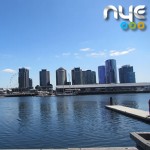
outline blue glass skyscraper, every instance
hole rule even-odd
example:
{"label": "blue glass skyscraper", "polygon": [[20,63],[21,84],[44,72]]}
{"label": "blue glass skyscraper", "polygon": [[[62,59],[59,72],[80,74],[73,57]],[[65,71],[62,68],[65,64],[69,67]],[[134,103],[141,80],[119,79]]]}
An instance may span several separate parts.
{"label": "blue glass skyscraper", "polygon": [[98,68],[98,72],[99,84],[105,84],[106,82],[106,77],[105,70],[105,66],[99,66]]}
{"label": "blue glass skyscraper", "polygon": [[116,60],[112,59],[107,60],[105,61],[106,73],[106,83],[117,83],[117,73],[116,64]]}

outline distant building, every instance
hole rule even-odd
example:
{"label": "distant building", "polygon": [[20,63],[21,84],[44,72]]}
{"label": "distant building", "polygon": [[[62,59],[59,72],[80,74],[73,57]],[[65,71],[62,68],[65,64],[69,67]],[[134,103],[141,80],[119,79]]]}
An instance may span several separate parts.
{"label": "distant building", "polygon": [[29,87],[29,70],[25,68],[20,68],[19,71],[18,79],[19,85],[19,89],[28,89]]}
{"label": "distant building", "polygon": [[95,84],[96,82],[96,72],[95,71],[87,70],[86,71],[82,71],[82,83],[85,84]]}
{"label": "distant building", "polygon": [[87,79],[86,81],[87,77],[87,72],[86,71],[82,71],[82,84],[87,84]]}
{"label": "distant building", "polygon": [[109,83],[107,84],[112,83],[117,83],[117,73],[116,64],[116,60],[112,59],[107,60],[105,61],[105,65],[106,69],[105,67],[106,71],[106,83]]}
{"label": "distant building", "polygon": [[47,69],[42,69],[39,74],[40,76],[40,86],[46,86],[50,85],[50,75],[49,71],[45,70]]}
{"label": "distant building", "polygon": [[97,72],[93,71],[91,73],[91,84],[96,84],[96,73]]}
{"label": "distant building", "polygon": [[106,79],[105,66],[99,66],[98,68],[98,72],[99,84],[106,84]]}
{"label": "distant building", "polygon": [[33,87],[33,83],[31,78],[29,78],[29,88],[32,89]]}
{"label": "distant building", "polygon": [[72,85],[81,85],[82,83],[82,70],[79,68],[74,68],[72,71]]}
{"label": "distant building", "polygon": [[119,77],[120,83],[135,83],[136,81],[135,76],[135,72],[133,70],[133,66],[127,65],[122,66],[119,70]]}
{"label": "distant building", "polygon": [[66,85],[67,83],[67,73],[65,69],[61,67],[62,68],[57,69],[56,72],[56,85]]}
{"label": "distant building", "polygon": [[87,70],[86,73],[86,84],[92,84],[92,71],[91,70]]}

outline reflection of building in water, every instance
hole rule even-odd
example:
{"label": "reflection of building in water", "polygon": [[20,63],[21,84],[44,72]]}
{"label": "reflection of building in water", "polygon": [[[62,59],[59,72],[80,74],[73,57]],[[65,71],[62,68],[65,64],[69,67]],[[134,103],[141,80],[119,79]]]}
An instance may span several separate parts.
{"label": "reflection of building in water", "polygon": [[51,111],[50,102],[48,97],[41,97],[40,100],[40,121],[41,125],[40,125],[43,130],[42,129],[43,133],[47,134],[47,133],[51,128],[52,124],[51,117]]}
{"label": "reflection of building in water", "polygon": [[113,95],[112,99],[113,97],[113,103],[116,105],[121,105],[133,108],[138,108],[138,102],[136,101],[138,97],[139,96],[135,94],[127,95],[120,95],[117,94]]}
{"label": "reflection of building in water", "polygon": [[57,101],[57,112],[58,120],[61,119],[65,120],[68,113],[68,108],[67,104],[65,100],[60,100],[62,101]]}
{"label": "reflection of building in water", "polygon": [[121,103],[121,105],[133,108],[138,108],[139,107],[137,102],[132,100],[128,100],[124,99]]}
{"label": "reflection of building in water", "polygon": [[47,121],[45,120],[49,120],[50,116],[50,112],[51,114],[50,110],[51,112],[50,104],[48,100],[49,100],[47,97],[43,98],[42,96],[40,103],[40,108],[41,116],[42,118],[40,119]]}
{"label": "reflection of building in water", "polygon": [[83,118],[82,117],[84,118],[84,116],[91,116],[91,118],[98,114],[99,112],[99,106],[97,105],[97,101],[74,101],[73,103],[73,107],[75,114],[77,114],[75,117],[80,117],[77,119],[78,118],[74,118],[78,120],[79,120],[79,118]]}
{"label": "reflection of building in water", "polygon": [[26,122],[27,120],[28,122],[31,112],[31,108],[30,104],[26,101],[20,101],[19,104],[19,117],[21,120]]}
{"label": "reflection of building in water", "polygon": [[32,115],[32,109],[33,111],[32,105],[32,101],[28,101],[27,99],[22,97],[18,97],[18,118],[17,120],[20,126],[19,131],[19,132],[23,131],[23,128],[27,128],[26,127],[31,125],[31,122],[30,122]]}
{"label": "reflection of building in water", "polygon": [[64,124],[62,125],[68,124],[73,121],[74,112],[72,104],[73,103],[72,100],[73,100],[72,97],[59,97],[59,101],[58,99],[56,106],[58,107],[56,107],[57,109],[57,116],[58,122],[60,122]]}

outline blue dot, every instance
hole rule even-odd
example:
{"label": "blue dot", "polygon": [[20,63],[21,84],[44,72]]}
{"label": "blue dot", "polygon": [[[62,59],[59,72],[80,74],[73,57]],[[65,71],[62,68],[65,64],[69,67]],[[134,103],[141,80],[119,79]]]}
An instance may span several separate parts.
{"label": "blue dot", "polygon": [[120,26],[123,30],[127,30],[128,28],[128,24],[126,22],[122,22],[120,25]]}

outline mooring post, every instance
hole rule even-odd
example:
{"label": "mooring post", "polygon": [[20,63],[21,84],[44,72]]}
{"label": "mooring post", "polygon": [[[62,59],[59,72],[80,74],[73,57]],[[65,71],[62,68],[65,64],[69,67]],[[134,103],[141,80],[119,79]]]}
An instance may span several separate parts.
{"label": "mooring post", "polygon": [[111,96],[110,99],[110,105],[113,105],[113,100]]}

